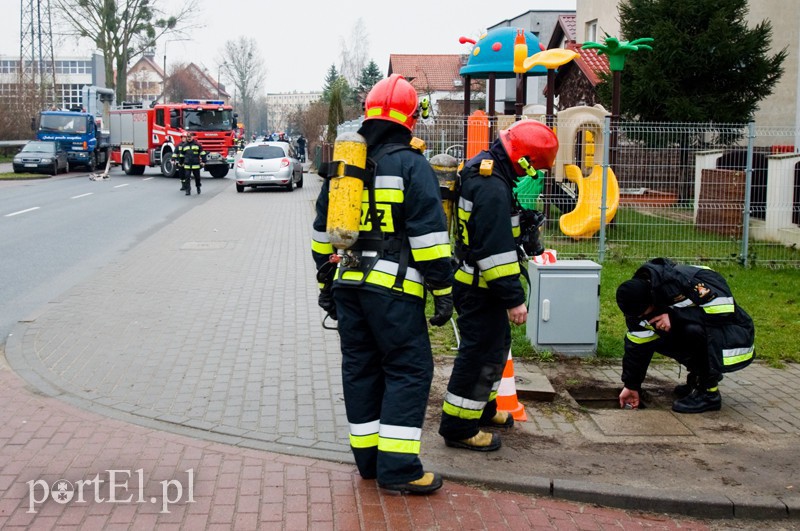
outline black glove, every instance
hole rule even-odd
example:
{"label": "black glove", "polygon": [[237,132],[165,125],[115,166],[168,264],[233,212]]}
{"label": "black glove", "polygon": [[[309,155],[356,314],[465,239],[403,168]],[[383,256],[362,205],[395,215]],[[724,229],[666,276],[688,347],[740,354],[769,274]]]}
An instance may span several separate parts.
{"label": "black glove", "polygon": [[429,320],[430,324],[434,326],[442,326],[448,322],[452,316],[453,312],[453,303],[452,290],[451,286],[446,288],[438,289],[431,289],[434,299],[434,314]]}
{"label": "black glove", "polygon": [[332,287],[329,283],[320,291],[318,299],[318,304],[328,315],[331,319],[336,320],[338,319],[336,305],[332,295]]}

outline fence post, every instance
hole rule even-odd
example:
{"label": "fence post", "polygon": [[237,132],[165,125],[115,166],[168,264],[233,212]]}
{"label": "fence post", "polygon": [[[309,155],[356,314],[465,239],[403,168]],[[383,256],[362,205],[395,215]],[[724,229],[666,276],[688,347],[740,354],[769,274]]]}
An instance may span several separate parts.
{"label": "fence post", "polygon": [[748,123],[748,137],[746,161],[745,184],[745,193],[742,220],[743,225],[742,236],[741,261],[744,267],[748,267],[750,207],[751,209],[751,190],[753,166],[753,156],[755,133],[755,124],[753,120]]}
{"label": "fence post", "polygon": [[611,118],[607,115],[604,119],[604,125],[603,138],[607,140],[604,141],[603,154],[603,167],[602,180],[600,214],[599,244],[598,253],[598,261],[602,264],[604,260],[605,254],[606,222],[607,200],[607,192],[608,172],[610,164],[609,158],[610,154],[610,143],[608,140],[610,138]]}

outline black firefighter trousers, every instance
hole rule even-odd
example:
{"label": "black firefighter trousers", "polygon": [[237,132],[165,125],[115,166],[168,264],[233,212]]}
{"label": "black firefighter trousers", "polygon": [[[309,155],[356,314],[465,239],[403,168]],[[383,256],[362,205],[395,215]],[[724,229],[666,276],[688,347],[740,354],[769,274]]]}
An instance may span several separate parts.
{"label": "black firefighter trousers", "polygon": [[350,429],[350,443],[360,475],[366,479],[376,478],[380,484],[398,484],[420,479],[424,473],[419,457],[421,433],[433,374],[433,363],[423,300],[412,297],[380,293],[360,288],[334,287],[333,295],[337,310],[342,356],[342,376],[346,411]]}
{"label": "black firefighter trousers", "polygon": [[478,434],[480,422],[488,422],[497,412],[496,396],[511,345],[511,337],[507,311],[499,301],[490,295],[488,289],[469,286],[456,281],[453,288],[455,309],[458,313],[458,324],[461,340],[445,398],[439,432],[446,440],[462,440]]}
{"label": "black firefighter trousers", "polygon": [[714,349],[710,347],[710,339],[708,331],[700,324],[687,319],[682,319],[673,312],[670,312],[670,318],[671,328],[669,332],[657,331],[658,338],[648,345],[656,352],[671,358],[687,368],[688,372],[698,379],[699,385],[705,389],[714,388],[723,378],[719,364],[712,359]]}

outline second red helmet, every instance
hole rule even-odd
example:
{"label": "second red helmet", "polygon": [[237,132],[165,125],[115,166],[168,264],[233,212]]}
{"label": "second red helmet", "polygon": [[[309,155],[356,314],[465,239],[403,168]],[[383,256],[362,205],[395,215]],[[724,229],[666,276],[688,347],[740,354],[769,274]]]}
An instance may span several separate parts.
{"label": "second red helmet", "polygon": [[398,73],[392,75],[376,83],[367,95],[365,103],[365,121],[377,119],[391,121],[404,126],[413,131],[418,116],[417,105],[417,93],[410,83]]}
{"label": "second red helmet", "polygon": [[525,157],[530,165],[535,169],[548,169],[553,166],[559,147],[558,140],[554,132],[546,125],[534,120],[525,119],[516,122],[506,129],[499,132],[499,136],[502,144],[511,161],[515,171],[520,176],[526,173],[519,163],[520,158]]}

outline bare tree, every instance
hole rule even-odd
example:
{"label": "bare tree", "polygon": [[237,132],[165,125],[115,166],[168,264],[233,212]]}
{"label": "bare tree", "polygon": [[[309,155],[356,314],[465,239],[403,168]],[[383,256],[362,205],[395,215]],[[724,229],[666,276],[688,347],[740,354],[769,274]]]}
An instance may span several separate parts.
{"label": "bare tree", "polygon": [[216,97],[216,93],[211,93],[198,76],[197,73],[186,64],[181,63],[176,65],[171,69],[171,73],[167,79],[165,91],[166,101],[182,101],[185,99],[211,99]]}
{"label": "bare tree", "polygon": [[349,40],[340,39],[341,53],[341,62],[340,75],[346,79],[350,87],[357,87],[362,70],[367,66],[369,51],[369,35],[365,24],[363,18],[358,18],[352,28]]}
{"label": "bare tree", "polygon": [[254,130],[255,124],[251,120],[257,91],[262,86],[266,76],[264,62],[255,39],[251,37],[238,36],[238,39],[226,41],[222,51],[222,62],[227,76],[232,80],[240,99],[242,111],[240,115],[248,131]]}
{"label": "bare tree", "polygon": [[103,53],[104,57],[105,75],[108,85],[116,90],[117,101],[124,101],[127,97],[127,71],[130,60],[154,45],[159,38],[170,33],[180,33],[179,26],[197,13],[196,0],[187,0],[181,3],[178,11],[170,16],[156,7],[156,0],[54,0],[55,9],[60,13],[74,35],[90,38]]}

